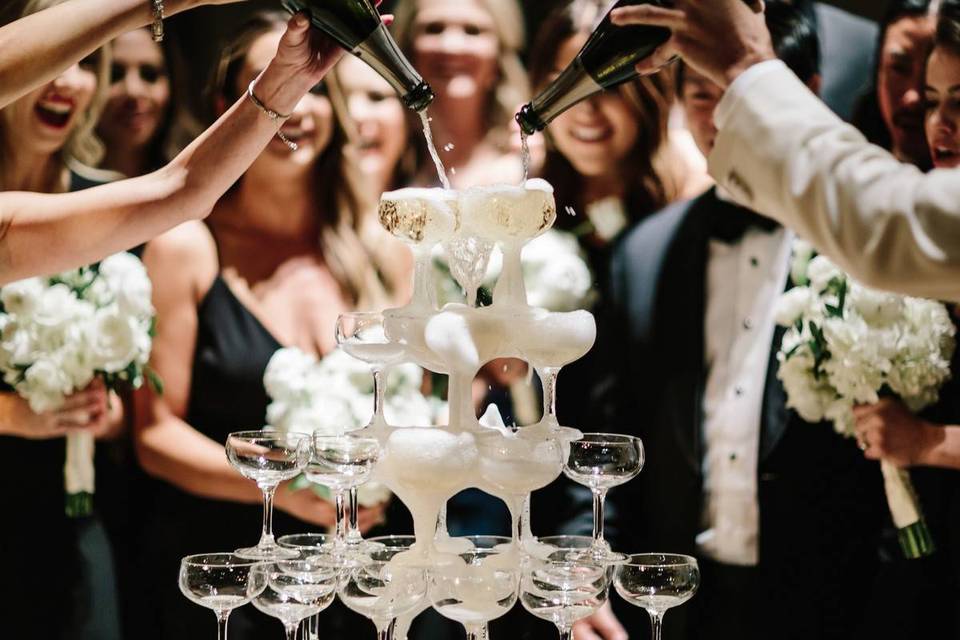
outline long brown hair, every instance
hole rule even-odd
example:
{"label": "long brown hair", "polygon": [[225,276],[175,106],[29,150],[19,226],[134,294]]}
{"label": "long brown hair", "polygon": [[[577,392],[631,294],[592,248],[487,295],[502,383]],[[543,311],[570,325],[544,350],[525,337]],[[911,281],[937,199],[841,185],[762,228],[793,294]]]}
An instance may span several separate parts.
{"label": "long brown hair", "polygon": [[[615,89],[630,108],[640,125],[637,140],[620,166],[621,178],[626,188],[625,211],[632,221],[659,210],[678,195],[680,189],[668,172],[668,127],[669,113],[673,100],[673,86],[667,74],[661,73],[628,82]],[[540,28],[531,51],[530,70],[531,80],[535,90],[541,90],[548,82],[556,66],[556,53],[564,42],[576,36],[589,34],[595,18],[600,16],[601,5],[594,0],[573,0],[550,15]],[[557,226],[572,229],[582,224],[587,203],[584,199],[584,178],[554,144],[547,129],[547,153],[541,176],[553,185],[559,210],[574,211],[574,216],[558,215]]]}
{"label": "long brown hair", "polygon": [[[80,115],[65,145],[57,153],[65,168],[79,164],[92,168],[98,164],[104,153],[104,145],[95,132],[96,123],[105,104],[109,77],[110,60],[109,47],[104,47],[94,52],[86,59],[92,66],[97,78],[97,88],[85,112]],[[16,20],[63,3],[67,0],[27,0],[17,5],[10,5],[0,12],[0,27]],[[15,158],[10,157],[7,142],[7,126],[4,110],[0,110],[0,191],[11,188],[4,183],[7,179],[7,168],[15,162]],[[59,187],[64,190],[69,186],[65,183]]]}
{"label": "long brown hair", "polygon": [[[373,203],[366,197],[350,144],[354,127],[348,116],[343,93],[333,77],[327,76],[324,85],[332,106],[334,117],[332,138],[317,160],[314,168],[315,204],[320,232],[318,244],[324,260],[348,301],[359,307],[385,304],[388,297],[384,280],[390,281],[391,267],[386,257],[378,254],[376,238],[380,230],[375,227]],[[237,99],[237,81],[248,51],[255,41],[264,34],[283,29],[289,17],[279,12],[261,12],[253,16],[228,44],[218,69],[214,86],[218,88],[218,99],[230,103]]]}

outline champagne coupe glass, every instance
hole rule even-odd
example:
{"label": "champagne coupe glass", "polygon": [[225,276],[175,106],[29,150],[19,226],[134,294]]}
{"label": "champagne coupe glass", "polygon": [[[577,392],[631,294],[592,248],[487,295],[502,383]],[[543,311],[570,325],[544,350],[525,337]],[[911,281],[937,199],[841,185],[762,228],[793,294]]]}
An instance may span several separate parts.
{"label": "champagne coupe glass", "polygon": [[213,610],[216,615],[218,623],[218,640],[226,640],[228,619],[232,610],[248,603],[262,591],[266,586],[263,576],[253,571],[260,561],[241,557],[232,553],[214,553],[188,556],[182,559],[178,579],[180,590],[189,599],[195,603]]}
{"label": "champagne coupe glass", "polygon": [[373,549],[366,554],[365,560],[360,566],[352,567],[339,592],[342,602],[350,609],[370,619],[376,627],[379,640],[393,640],[397,619],[416,610],[425,599],[427,588],[425,570],[420,566],[404,563],[397,556],[404,552],[402,547]]}
{"label": "champagne coupe glass", "polygon": [[607,601],[609,584],[612,571],[611,566],[598,562],[591,553],[572,553],[556,547],[555,552],[547,553],[545,558],[539,555],[525,557],[522,569],[520,599],[522,606],[535,616],[554,623],[559,630],[561,640],[573,640],[572,627],[575,622],[593,614]]}
{"label": "champagne coupe glass", "polygon": [[599,557],[610,556],[621,559],[623,556],[613,553],[604,538],[604,503],[607,492],[610,488],[625,483],[638,475],[643,467],[645,459],[644,449],[641,440],[633,436],[601,433],[586,433],[581,440],[570,443],[569,456],[564,466],[564,474],[572,480],[589,488],[593,494],[594,527],[593,532],[595,554]]}
{"label": "champagne coupe glass", "polygon": [[687,555],[673,554],[636,554],[628,557],[626,562],[617,567],[614,585],[618,594],[631,604],[644,608],[650,617],[653,640],[660,640],[662,619],[666,611],[685,602],[694,596],[699,584],[700,572],[696,559]]}
{"label": "champagne coupe glass", "polygon": [[[416,537],[412,535],[386,535],[369,538],[366,541],[371,549],[383,548],[396,550],[398,554],[411,550],[416,541]],[[405,640],[414,619],[429,608],[430,604],[424,599],[415,609],[397,617],[394,625],[394,640]]]}
{"label": "champagne coupe glass", "polygon": [[[312,533],[304,533],[300,534],[289,534],[277,538],[277,544],[281,547],[298,551],[300,559],[308,560],[322,553],[333,541],[332,537],[326,534]],[[311,617],[304,630],[304,639],[319,640],[319,613]]]}
{"label": "champagne coupe glass", "polygon": [[253,599],[253,605],[259,610],[268,615],[279,619],[284,627],[287,640],[296,640],[297,632],[302,622],[318,614],[333,602],[342,570],[334,563],[319,564],[311,561],[297,560],[283,560],[273,563],[261,563],[253,568],[253,572],[260,575],[259,580],[267,586]]}
{"label": "champagne coupe glass", "polygon": [[264,509],[262,533],[260,540],[255,547],[238,549],[236,553],[243,557],[262,560],[272,560],[285,557],[294,558],[298,553],[279,547],[275,542],[272,530],[273,500],[278,485],[282,482],[296,477],[307,463],[310,452],[308,435],[297,433],[262,430],[230,433],[225,447],[228,460],[243,476],[256,482],[263,495]]}
{"label": "champagne coupe glass", "polygon": [[[329,549],[345,559],[360,548],[363,541],[356,526],[357,516],[357,503],[351,499],[347,510],[346,500],[348,492],[367,482],[381,453],[380,443],[377,439],[346,435],[330,436],[315,433],[313,440],[313,449],[305,469],[305,476],[312,482],[324,485],[334,491],[336,508],[336,536]],[[356,535],[352,536],[347,533],[347,521]]]}
{"label": "champagne coupe glass", "polygon": [[336,325],[336,339],[339,346],[348,354],[370,365],[374,380],[374,413],[369,427],[386,426],[384,415],[385,385],[384,373],[388,367],[401,361],[406,353],[404,347],[400,342],[391,341],[387,335],[383,314],[371,312],[352,312],[342,314],[338,317]]}
{"label": "champagne coupe glass", "polygon": [[445,617],[461,623],[465,629],[468,640],[486,640],[488,636],[488,622],[506,614],[517,601],[520,577],[520,554],[510,538],[491,536],[470,536],[465,539],[471,543],[471,549],[453,554],[443,554],[429,570],[428,594],[434,609]]}

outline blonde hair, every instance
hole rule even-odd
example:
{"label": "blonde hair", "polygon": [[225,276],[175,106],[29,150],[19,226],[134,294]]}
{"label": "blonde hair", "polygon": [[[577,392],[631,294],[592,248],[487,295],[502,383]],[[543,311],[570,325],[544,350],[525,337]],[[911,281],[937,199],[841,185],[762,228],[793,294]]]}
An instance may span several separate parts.
{"label": "blonde hair", "polygon": [[[499,81],[492,93],[488,109],[488,127],[493,134],[503,135],[507,134],[517,108],[530,97],[530,86],[526,70],[520,56],[525,44],[525,26],[523,14],[517,0],[476,0],[491,16],[500,48],[498,61]],[[419,8],[419,0],[399,0],[394,11],[395,19],[391,28],[400,47],[408,58],[412,56],[414,33],[413,27]]]}
{"label": "blonde hair", "polygon": [[[97,57],[95,73],[97,85],[93,96],[87,108],[79,117],[64,147],[57,152],[65,167],[76,165],[96,166],[102,158],[105,150],[104,145],[95,132],[96,125],[106,103],[109,83],[110,61],[109,47],[104,47],[91,54]],[[25,0],[17,11],[16,5],[10,5],[0,17],[0,26],[63,3],[67,0]],[[8,155],[6,140],[8,136],[4,113],[10,106],[0,111],[0,190],[10,188],[5,184],[7,168],[16,161]]]}
{"label": "blonde hair", "polygon": [[[351,144],[355,127],[347,114],[345,97],[334,76],[328,75],[324,81],[334,116],[333,135],[327,147],[316,160],[314,171],[316,178],[315,199],[320,231],[318,244],[325,263],[347,299],[359,308],[384,306],[390,302],[388,290],[398,283],[393,280],[389,257],[377,249],[377,228],[374,221],[374,204],[367,195]],[[218,67],[214,84],[218,94],[214,99],[230,103],[238,98],[237,79],[247,53],[257,39],[265,34],[284,29],[288,16],[277,12],[258,12],[232,38]]]}

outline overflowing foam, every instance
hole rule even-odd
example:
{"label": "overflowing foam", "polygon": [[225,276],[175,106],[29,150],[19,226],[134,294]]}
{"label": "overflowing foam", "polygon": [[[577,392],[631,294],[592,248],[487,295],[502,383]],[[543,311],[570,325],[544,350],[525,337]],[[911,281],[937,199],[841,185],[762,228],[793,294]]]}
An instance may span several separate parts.
{"label": "overflowing foam", "polygon": [[[451,543],[436,525],[447,501],[464,488],[477,487],[504,500],[512,515],[515,544],[529,529],[529,515],[524,515],[530,492],[546,486],[560,475],[570,439],[578,438],[578,432],[560,427],[552,413],[554,378],[561,367],[585,355],[595,340],[596,326],[592,315],[585,311],[558,313],[528,305],[519,258],[524,245],[550,228],[557,217],[552,187],[543,180],[528,180],[522,185],[498,185],[455,191],[448,189],[406,189],[383,194],[378,213],[383,227],[410,246],[417,260],[412,299],[408,305],[385,312],[387,337],[402,347],[403,355],[428,370],[449,374],[450,417],[447,426],[381,426],[373,435],[381,440],[383,451],[373,477],[388,486],[413,513],[417,543],[406,561],[437,560]],[[472,382],[482,366],[494,358],[524,358],[545,380],[545,416],[539,424],[510,431],[492,416],[485,427],[477,420],[472,397]],[[431,259],[437,246],[445,252],[450,271],[467,293],[467,304],[448,304],[440,310],[434,301]],[[489,307],[475,308],[475,297],[494,245],[504,253],[504,263]]]}

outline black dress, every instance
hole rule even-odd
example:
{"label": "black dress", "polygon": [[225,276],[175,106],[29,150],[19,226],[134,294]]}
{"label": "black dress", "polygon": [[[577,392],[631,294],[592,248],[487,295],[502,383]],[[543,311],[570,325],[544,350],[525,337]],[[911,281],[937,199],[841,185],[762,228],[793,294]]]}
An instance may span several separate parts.
{"label": "black dress", "polygon": [[[160,480],[147,479],[143,504],[150,507],[143,515],[143,528],[135,573],[140,577],[139,636],[173,640],[208,639],[216,632],[213,612],[189,601],[178,589],[179,562],[183,556],[200,553],[224,552],[255,545],[260,536],[262,506],[201,498]],[[223,444],[230,432],[260,429],[264,424],[268,398],[262,380],[268,361],[282,345],[238,299],[219,275],[198,307],[198,326],[186,423],[213,440]],[[282,624],[247,605],[231,613],[229,633],[232,640],[281,637]],[[348,634],[373,633],[373,624],[345,609],[338,602],[321,615],[324,639],[346,638]],[[276,510],[274,516],[274,535],[313,531],[317,528]]]}
{"label": "black dress", "polygon": [[[34,440],[0,436],[0,456],[9,484],[0,518],[0,547],[5,563],[0,584],[1,636],[14,638],[27,636],[76,640],[117,640],[120,633],[114,566],[111,549],[101,518],[104,503],[97,493],[94,514],[84,518],[69,518],[64,514],[65,498],[63,469],[65,458],[65,439]],[[103,184],[71,172],[70,191],[77,191]],[[102,470],[102,445],[98,442],[96,466],[99,475]],[[13,392],[12,388],[0,381],[0,392]]]}

